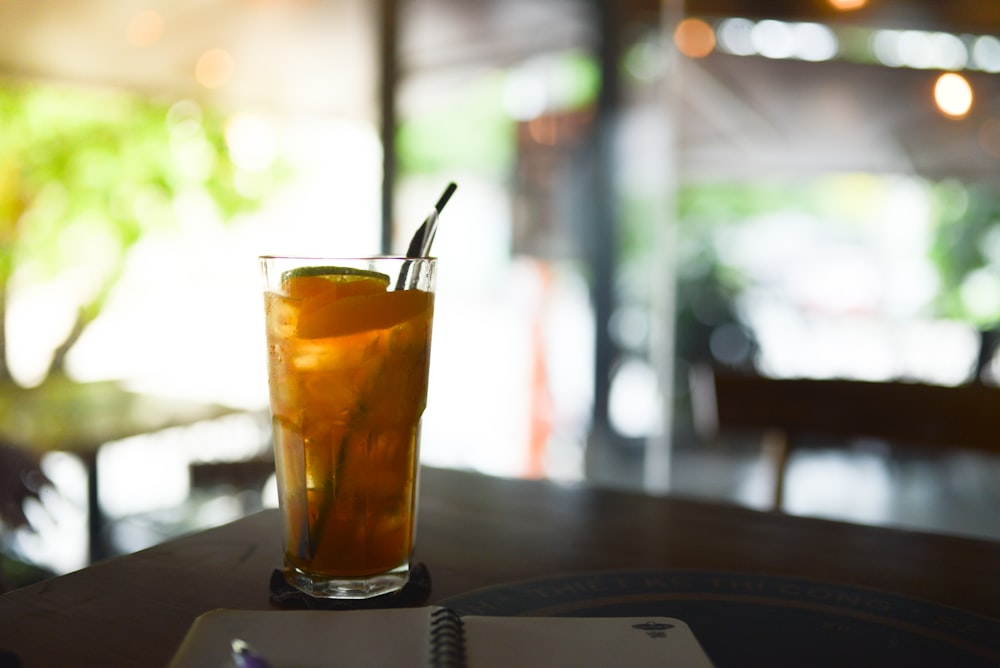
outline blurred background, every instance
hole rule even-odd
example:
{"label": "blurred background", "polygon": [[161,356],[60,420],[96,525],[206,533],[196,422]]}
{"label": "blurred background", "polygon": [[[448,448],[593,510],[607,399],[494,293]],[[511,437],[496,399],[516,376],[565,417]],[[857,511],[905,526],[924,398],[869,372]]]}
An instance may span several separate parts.
{"label": "blurred background", "polygon": [[[0,433],[3,571],[14,584],[42,573],[61,573],[274,504],[258,254],[399,254],[448,181],[459,183],[434,243],[441,265],[429,405],[424,420],[423,461],[431,465],[687,496],[768,509],[773,475],[757,437],[708,438],[695,427],[690,372],[708,363],[768,377],[997,385],[1000,284],[1000,5],[972,0],[387,0],[105,0],[0,0]],[[994,457],[958,450],[899,453],[888,443],[864,440],[797,452],[790,460],[783,512],[999,539],[1000,467]]]}

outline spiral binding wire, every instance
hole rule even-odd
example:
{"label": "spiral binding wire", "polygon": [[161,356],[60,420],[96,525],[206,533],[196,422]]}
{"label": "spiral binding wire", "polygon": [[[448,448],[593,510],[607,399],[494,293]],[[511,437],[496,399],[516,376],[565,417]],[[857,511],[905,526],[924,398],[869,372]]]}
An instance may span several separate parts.
{"label": "spiral binding wire", "polygon": [[430,664],[432,668],[464,668],[466,664],[465,637],[463,621],[457,613],[447,608],[440,608],[432,613],[431,618],[430,641]]}

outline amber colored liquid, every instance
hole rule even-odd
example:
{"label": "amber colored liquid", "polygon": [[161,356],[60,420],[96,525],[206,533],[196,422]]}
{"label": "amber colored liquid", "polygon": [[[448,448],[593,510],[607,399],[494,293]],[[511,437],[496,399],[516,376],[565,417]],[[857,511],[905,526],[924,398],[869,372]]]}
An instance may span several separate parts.
{"label": "amber colored liquid", "polygon": [[309,277],[296,286],[284,286],[282,292],[265,294],[272,414],[280,505],[283,517],[286,564],[320,577],[343,578],[374,576],[407,564],[413,543],[419,422],[426,403],[433,294],[414,290],[386,292],[384,285],[322,284],[323,278]]}

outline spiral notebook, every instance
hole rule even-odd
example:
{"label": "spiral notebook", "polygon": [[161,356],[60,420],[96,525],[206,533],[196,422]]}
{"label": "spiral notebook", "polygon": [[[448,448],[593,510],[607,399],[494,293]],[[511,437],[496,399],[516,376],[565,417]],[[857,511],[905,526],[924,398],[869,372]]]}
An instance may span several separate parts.
{"label": "spiral notebook", "polygon": [[195,620],[169,666],[173,668],[232,668],[234,664],[230,643],[236,638],[250,645],[275,668],[365,667],[434,668],[528,668],[558,666],[629,666],[711,668],[712,664],[689,628],[682,620],[664,617],[620,618],[586,618],[459,616],[447,607],[431,607],[350,611],[253,611],[220,609],[203,614]]}

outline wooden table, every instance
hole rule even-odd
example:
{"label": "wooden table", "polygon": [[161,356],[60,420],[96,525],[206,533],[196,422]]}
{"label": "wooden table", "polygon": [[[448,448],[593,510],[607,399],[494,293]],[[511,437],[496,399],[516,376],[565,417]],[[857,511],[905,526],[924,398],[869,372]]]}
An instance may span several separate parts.
{"label": "wooden table", "polygon": [[[431,603],[489,585],[565,573],[629,569],[698,569],[791,576],[876,588],[1000,619],[1000,543],[899,531],[793,517],[695,501],[655,497],[530,481],[498,479],[454,471],[424,470],[416,558],[429,566],[433,580]],[[0,596],[0,649],[17,652],[26,666],[165,666],[196,615],[214,608],[268,609],[268,576],[279,563],[279,517],[272,509],[220,527],[178,539],[131,555],[113,558],[77,572]]]}

